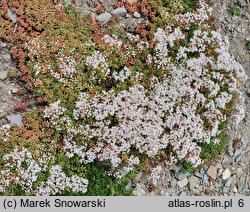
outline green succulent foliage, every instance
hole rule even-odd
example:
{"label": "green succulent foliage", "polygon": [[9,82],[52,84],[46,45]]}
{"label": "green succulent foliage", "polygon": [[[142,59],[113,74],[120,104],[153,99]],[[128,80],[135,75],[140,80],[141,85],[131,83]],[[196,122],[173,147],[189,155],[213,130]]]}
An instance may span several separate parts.
{"label": "green succulent foliage", "polygon": [[182,173],[193,173],[195,169],[191,163],[189,162],[184,162],[180,165],[182,165],[182,169],[179,171]]}
{"label": "green succulent foliage", "polygon": [[83,164],[79,163],[79,159],[76,157],[72,158],[69,160],[62,155],[59,160],[59,164],[62,165],[63,169],[68,177],[76,174],[87,179],[89,179],[88,190],[86,193],[76,193],[69,191],[65,191],[60,193],[60,195],[73,196],[128,196],[132,195],[132,189],[126,189],[126,185],[127,186],[133,174],[129,174],[125,177],[121,179],[109,175],[108,170],[111,170],[107,165],[98,163]]}
{"label": "green succulent foliage", "polygon": [[250,52],[250,40],[246,41],[246,45],[245,43],[247,50],[249,50]]}
{"label": "green succulent foliage", "polygon": [[71,4],[71,0],[65,0],[65,7],[68,8]]}
{"label": "green succulent foliage", "polygon": [[201,158],[206,160],[207,159],[211,160],[212,159],[220,159],[220,156],[224,153],[226,152],[226,148],[229,140],[228,134],[227,136],[225,133],[219,133],[221,134],[217,135],[217,139],[221,140],[220,141],[218,144],[213,142],[209,143],[210,144],[203,143],[200,145],[202,149],[201,152],[200,156]]}
{"label": "green succulent foliage", "polygon": [[229,6],[229,9],[228,10],[231,15],[235,15],[238,16],[242,13],[241,12],[240,8],[234,5]]}

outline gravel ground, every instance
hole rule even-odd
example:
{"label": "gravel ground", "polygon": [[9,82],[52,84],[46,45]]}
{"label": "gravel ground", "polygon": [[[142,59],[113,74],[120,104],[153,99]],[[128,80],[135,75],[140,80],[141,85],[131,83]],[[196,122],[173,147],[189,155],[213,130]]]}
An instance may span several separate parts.
{"label": "gravel ground", "polygon": [[17,74],[18,72],[16,66],[16,64],[12,61],[10,53],[6,43],[0,41],[0,124],[5,121],[7,121],[2,117],[4,117],[8,114],[14,112],[15,107],[15,103],[19,101],[18,97],[12,94],[18,93],[19,87],[13,80],[10,79],[11,74],[13,76]]}

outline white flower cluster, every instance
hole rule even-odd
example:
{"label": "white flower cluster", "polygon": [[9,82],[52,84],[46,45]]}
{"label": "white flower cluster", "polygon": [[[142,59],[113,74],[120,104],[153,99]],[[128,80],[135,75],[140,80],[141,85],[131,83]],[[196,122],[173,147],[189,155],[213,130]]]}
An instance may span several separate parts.
{"label": "white flower cluster", "polygon": [[185,39],[185,36],[181,31],[179,27],[176,27],[173,32],[167,35],[164,29],[158,28],[155,34],[154,35],[154,40],[152,40],[156,42],[155,50],[156,54],[157,55],[153,58],[157,68],[160,69],[166,69],[170,67],[171,61],[168,55],[169,49],[169,47],[173,47],[175,42],[181,40]]}
{"label": "white flower cluster", "polygon": [[99,69],[102,72],[106,75],[108,75],[110,72],[108,63],[107,63],[105,58],[101,52],[97,51],[95,51],[91,56],[87,56],[85,61],[87,66],[89,66],[95,70]]}
{"label": "white flower cluster", "polygon": [[179,14],[174,16],[174,20],[175,19],[177,23],[185,24],[185,25],[189,26],[192,24],[196,24],[200,25],[202,24],[210,18],[212,13],[212,8],[203,0],[199,0],[198,6],[199,5],[198,9],[192,12],[188,12],[184,14]]}
{"label": "white flower cluster", "polygon": [[37,195],[42,196],[54,195],[61,191],[63,191],[67,188],[72,190],[74,192],[80,192],[85,193],[87,192],[88,180],[75,175],[71,177],[67,177],[62,168],[60,165],[55,165],[51,167],[49,177],[46,182],[42,182],[42,183],[38,189],[37,187],[36,193]]}
{"label": "white flower cluster", "polygon": [[0,173],[0,191],[2,192],[13,182],[20,185],[23,189],[24,190],[29,192],[32,191],[32,187],[33,183],[37,180],[37,173],[41,172],[41,169],[38,163],[33,159],[32,155],[27,149],[23,147],[21,150],[16,147],[13,152],[4,155],[2,160],[6,161],[6,163],[4,168]]}
{"label": "white flower cluster", "polygon": [[48,106],[45,107],[44,112],[44,117],[49,119],[52,125],[57,126],[58,130],[61,124],[59,118],[62,114],[63,115],[66,110],[66,109],[61,106],[60,105],[61,101],[59,100],[53,103]]}
{"label": "white flower cluster", "polygon": [[39,54],[44,54],[44,53],[47,49],[47,43],[42,40],[40,36],[36,37],[30,37],[30,38],[29,42],[25,44],[25,48],[28,49],[29,53],[28,53],[30,57],[36,57],[41,55]]}
{"label": "white flower cluster", "polygon": [[157,185],[157,182],[165,177],[165,172],[163,168],[164,167],[157,165],[159,166],[157,166],[152,169],[150,177],[154,185]]}
{"label": "white flower cluster", "polygon": [[76,61],[71,57],[67,57],[63,55],[62,56],[58,58],[58,67],[61,72],[63,76],[63,77],[67,77],[72,78],[72,76],[76,71]]}
{"label": "white flower cluster", "polygon": [[[200,115],[196,114],[197,104],[205,104],[205,97],[197,92],[195,93],[180,80],[181,75],[185,72],[181,70],[176,70],[176,75],[180,76],[173,79],[173,85],[169,83],[167,79],[162,83],[154,81],[150,91],[145,90],[144,87],[138,84],[132,87],[127,91],[125,90],[116,95],[112,91],[89,100],[88,94],[85,93],[80,96],[79,100],[76,104],[77,109],[74,112],[76,120],[88,117],[94,117],[96,121],[91,125],[83,125],[79,126],[82,135],[90,140],[95,137],[98,139],[95,148],[86,149],[86,143],[83,143],[83,152],[80,152],[75,143],[66,143],[71,152],[77,153],[83,161],[88,162],[97,159],[103,161],[110,161],[113,167],[117,167],[122,161],[120,157],[123,153],[129,153],[131,149],[136,148],[140,153],[144,153],[151,157],[156,156],[160,149],[164,149],[170,144],[172,144],[179,157],[191,161],[197,166],[200,162],[199,156],[200,148],[192,140],[208,140],[211,136],[211,132],[203,129],[203,122]],[[116,123],[112,126],[112,121],[110,117],[114,118]],[[188,99],[184,104],[183,101],[185,95]],[[71,151],[74,145],[77,151]],[[166,128],[170,129],[169,133],[166,132]],[[145,96],[148,91],[150,96]]]}
{"label": "white flower cluster", "polygon": [[[77,154],[81,163],[89,163],[97,160],[110,163],[115,171],[118,170],[129,171],[140,162],[138,153],[146,155],[151,158],[156,157],[159,151],[171,147],[177,158],[170,157],[170,162],[174,162],[176,158],[189,162],[196,166],[202,163],[200,156],[201,149],[200,144],[204,143],[219,142],[216,137],[219,133],[220,123],[226,121],[225,109],[234,101],[235,96],[239,101],[234,107],[236,112],[235,117],[237,123],[244,117],[243,98],[238,88],[246,79],[246,75],[242,67],[229,53],[229,41],[219,33],[213,30],[206,22],[210,17],[211,9],[204,1],[200,0],[199,5],[195,11],[177,15],[174,18],[179,27],[175,23],[156,30],[153,39],[148,42],[141,41],[138,35],[127,34],[129,42],[124,44],[125,53],[121,57],[127,59],[136,58],[144,55],[148,63],[143,68],[151,67],[144,72],[138,70],[134,67],[124,67],[122,71],[115,70],[111,71],[107,61],[109,55],[96,50],[91,56],[87,56],[84,62],[93,73],[93,80],[96,76],[96,71],[101,71],[106,76],[113,77],[118,85],[135,74],[136,79],[131,86],[121,91],[111,90],[97,94],[81,93],[73,111],[68,111],[67,114],[73,113],[74,121],[65,115],[67,109],[60,106],[60,102],[58,101],[45,108],[45,115],[58,130],[65,129],[68,135],[64,135],[64,149],[66,156],[70,158]],[[103,41],[111,46],[119,47],[118,38],[105,35]],[[184,35],[186,30],[192,30],[192,37]],[[63,176],[59,168],[56,175]],[[162,71],[166,72],[160,76],[155,74]],[[191,25],[198,29],[189,29]],[[154,46],[154,53],[150,48]],[[140,54],[145,52],[149,55]]]}
{"label": "white flower cluster", "polygon": [[[49,63],[47,66],[47,68],[52,76],[56,78],[59,82],[65,82],[66,80],[73,79],[74,75],[77,71],[76,68],[76,64],[77,64],[74,58],[65,56],[66,55],[61,55],[57,60],[57,66],[56,70],[53,69]],[[40,71],[39,72],[36,66],[37,71],[36,72],[37,75]]]}
{"label": "white flower cluster", "polygon": [[114,35],[111,36],[107,34],[105,34],[102,39],[105,43],[109,44],[109,46],[114,47],[121,47],[122,45],[122,41],[118,39],[118,36]]}
{"label": "white flower cluster", "polygon": [[48,164],[54,161],[53,156],[48,153],[42,153],[42,149],[39,153],[37,162],[33,157],[32,153],[28,151],[25,147],[19,148],[16,147],[12,152],[3,156],[3,160],[5,163],[4,168],[0,172],[0,192],[4,192],[12,183],[19,184],[25,192],[30,194],[43,195],[54,195],[60,191],[64,191],[66,188],[70,189],[74,192],[81,192],[85,193],[87,190],[88,180],[75,175],[71,177],[67,177],[59,165],[55,165],[50,168],[50,175],[46,182],[41,182],[41,185],[37,188],[33,188],[34,184],[38,179],[38,174],[44,171],[46,172],[49,167]]}
{"label": "white flower cluster", "polygon": [[112,74],[113,78],[117,81],[123,82],[130,77],[131,73],[130,69],[125,66],[122,70],[118,73],[114,71]]}

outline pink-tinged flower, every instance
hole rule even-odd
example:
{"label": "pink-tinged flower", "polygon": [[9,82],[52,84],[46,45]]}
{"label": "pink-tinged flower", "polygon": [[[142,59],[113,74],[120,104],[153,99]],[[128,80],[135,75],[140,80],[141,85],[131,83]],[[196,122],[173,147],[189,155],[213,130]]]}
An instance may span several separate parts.
{"label": "pink-tinged flower", "polygon": [[43,101],[42,97],[37,97],[36,100],[37,103],[41,103]]}

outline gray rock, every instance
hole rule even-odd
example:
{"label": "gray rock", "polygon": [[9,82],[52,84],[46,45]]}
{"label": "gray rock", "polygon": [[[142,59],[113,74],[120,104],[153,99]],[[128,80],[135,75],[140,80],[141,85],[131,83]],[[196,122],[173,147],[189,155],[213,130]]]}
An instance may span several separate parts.
{"label": "gray rock", "polygon": [[0,117],[1,119],[4,115],[4,112],[0,107]]}
{"label": "gray rock", "polygon": [[5,53],[1,55],[1,58],[6,62],[11,61],[11,55],[9,53]]}
{"label": "gray rock", "polygon": [[131,16],[128,12],[125,17],[127,18],[131,18]]}
{"label": "gray rock", "polygon": [[189,176],[191,175],[188,173],[178,173],[177,175],[176,173],[176,178],[179,182],[180,181],[188,177]]}
{"label": "gray rock", "polygon": [[173,178],[170,182],[171,186],[174,187],[177,185],[177,180]]}
{"label": "gray rock", "polygon": [[202,179],[203,178],[203,174],[198,173],[200,172],[195,172],[197,173],[194,173],[194,176],[198,177]]}
{"label": "gray rock", "polygon": [[8,45],[4,42],[1,42],[0,40],[0,47],[6,47]]}
{"label": "gray rock", "polygon": [[140,18],[141,17],[140,13],[136,12],[134,12],[133,16],[136,18]]}
{"label": "gray rock", "polygon": [[215,188],[218,188],[216,189],[220,188],[220,184],[217,182],[215,182]]}
{"label": "gray rock", "polygon": [[230,160],[228,156],[226,155],[225,155],[222,162],[222,166],[225,167],[229,166],[230,162]]}
{"label": "gray rock", "polygon": [[204,174],[206,170],[205,168],[201,168],[200,173],[200,174],[204,175]]}
{"label": "gray rock", "polygon": [[167,190],[166,188],[165,196],[175,196],[175,192],[174,189],[170,188],[168,188]]}
{"label": "gray rock", "polygon": [[127,9],[126,11],[125,7],[121,7],[114,9],[111,13],[112,15],[125,16],[127,13]]}
{"label": "gray rock", "polygon": [[232,178],[230,178],[226,181],[225,185],[226,187],[230,187],[232,183]]}
{"label": "gray rock", "polygon": [[194,189],[199,187],[199,185],[200,179],[194,176],[191,176],[189,179],[189,187],[192,192]]}
{"label": "gray rock", "polygon": [[238,176],[234,175],[230,178],[232,179],[231,184],[231,186],[235,186],[237,181],[237,177]]}
{"label": "gray rock", "polygon": [[246,180],[246,176],[244,173],[240,178],[238,184],[238,190],[241,191],[243,190],[245,185]]}
{"label": "gray rock", "polygon": [[240,149],[236,149],[236,150],[233,157],[234,160],[238,160],[236,159],[245,153],[245,150],[242,148],[238,148]]}
{"label": "gray rock", "polygon": [[229,193],[230,189],[229,187],[225,187],[224,186],[223,191],[225,194]]}
{"label": "gray rock", "polygon": [[222,174],[222,179],[224,180],[228,179],[231,175],[231,171],[229,169],[225,169]]}
{"label": "gray rock", "polygon": [[6,79],[8,75],[8,71],[1,71],[0,69],[0,80],[5,80]]}
{"label": "gray rock", "polygon": [[212,178],[212,179],[216,179],[217,175],[217,167],[216,167],[212,165],[211,165],[207,171],[208,176]]}
{"label": "gray rock", "polygon": [[[240,163],[238,162],[242,161],[243,157],[241,154],[239,157],[237,157],[236,161],[235,159],[236,163]],[[245,151],[244,152],[245,154]]]}
{"label": "gray rock", "polygon": [[240,168],[237,168],[236,172],[236,176],[239,177],[241,177],[244,172],[242,168],[238,167]]}
{"label": "gray rock", "polygon": [[109,22],[112,17],[112,15],[110,13],[106,12],[102,13],[101,14],[97,16],[97,20],[103,24],[107,24]]}
{"label": "gray rock", "polygon": [[203,182],[204,184],[208,184],[209,180],[208,176],[205,174],[203,177]]}
{"label": "gray rock", "polygon": [[12,89],[11,87],[11,93],[14,94],[18,92],[20,88],[20,87],[16,85],[13,85]]}
{"label": "gray rock", "polygon": [[17,125],[21,127],[23,127],[23,123],[22,116],[18,114],[12,114],[8,116],[7,117],[8,121],[9,119],[10,125],[10,126]]}
{"label": "gray rock", "polygon": [[130,179],[128,183],[125,187],[125,189],[128,190],[132,189],[132,181]]}
{"label": "gray rock", "polygon": [[188,180],[189,179],[185,178],[182,180],[177,182],[177,185],[181,188],[187,185],[188,184]]}
{"label": "gray rock", "polygon": [[[249,141],[249,140],[243,137],[242,137],[241,141],[242,145],[247,145]],[[248,98],[248,100],[249,100],[249,99]]]}
{"label": "gray rock", "polygon": [[9,9],[8,8],[8,12],[7,12],[10,19],[15,23],[17,22],[17,14]]}
{"label": "gray rock", "polygon": [[133,194],[136,196],[146,196],[146,192],[145,191],[141,186],[142,185],[137,184],[137,186],[135,190],[133,190]]}
{"label": "gray rock", "polygon": [[184,191],[183,191],[178,195],[181,196],[187,196],[187,193]]}

